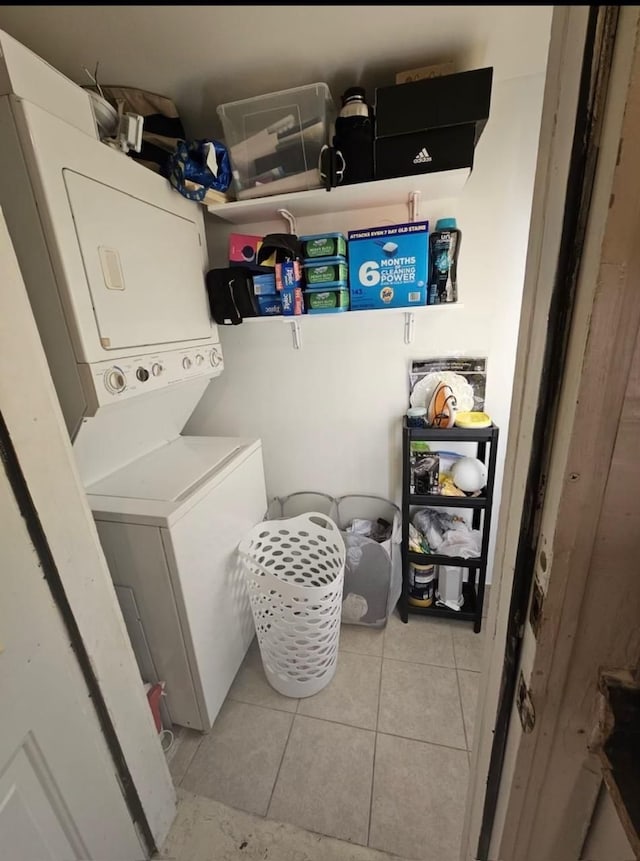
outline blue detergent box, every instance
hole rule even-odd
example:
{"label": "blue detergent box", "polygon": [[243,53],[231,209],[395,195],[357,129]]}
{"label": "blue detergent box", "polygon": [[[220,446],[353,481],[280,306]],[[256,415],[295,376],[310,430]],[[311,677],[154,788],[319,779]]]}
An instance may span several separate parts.
{"label": "blue detergent box", "polygon": [[282,315],[282,304],[278,295],[258,295],[257,298],[260,316],[269,316]]}
{"label": "blue detergent box", "polygon": [[428,221],[422,221],[350,231],[348,235],[349,267],[349,281],[351,310],[364,310],[391,307],[406,307],[426,305],[429,243]]}
{"label": "blue detergent box", "polygon": [[256,297],[263,296],[275,296],[277,293],[276,287],[275,274],[253,274],[253,280],[254,294]]}

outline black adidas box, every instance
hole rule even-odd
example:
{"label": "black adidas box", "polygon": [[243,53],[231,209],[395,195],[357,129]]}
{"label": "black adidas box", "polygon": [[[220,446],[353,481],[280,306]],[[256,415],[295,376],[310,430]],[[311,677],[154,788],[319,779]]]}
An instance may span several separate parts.
{"label": "black adidas box", "polygon": [[376,89],[375,179],[380,179],[468,167],[473,167],[474,151],[489,115],[493,67],[480,69]]}

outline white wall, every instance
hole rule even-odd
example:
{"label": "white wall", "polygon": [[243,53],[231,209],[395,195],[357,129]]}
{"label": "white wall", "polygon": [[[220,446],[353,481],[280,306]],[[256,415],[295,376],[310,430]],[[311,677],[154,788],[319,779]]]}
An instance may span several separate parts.
{"label": "white wall", "polygon": [[[0,25],[74,80],[85,81],[82,64],[93,68],[99,59],[101,81],[142,87],[174,97],[190,135],[219,134],[215,107],[222,102],[319,80],[327,80],[336,99],[347,84],[361,83],[370,88],[392,82],[396,71],[452,58],[460,68],[495,67],[491,117],[478,146],[474,171],[461,198],[454,204],[423,202],[422,214],[433,222],[440,215],[457,215],[463,235],[459,272],[461,308],[429,309],[417,316],[415,342],[408,348],[403,341],[403,315],[383,313],[303,320],[303,351],[292,351],[288,327],[278,323],[254,323],[222,332],[227,368],[211,385],[187,429],[205,433],[253,433],[264,438],[268,491],[275,495],[307,487],[337,492],[368,490],[398,497],[400,469],[398,420],[407,403],[407,371],[410,358],[447,353],[486,353],[489,359],[487,408],[502,431],[498,469],[501,477],[543,84],[552,6],[459,7],[420,7],[383,5],[364,12],[360,6],[340,6],[340,26],[336,31],[332,7],[188,7],[161,7],[150,17],[147,7],[78,6],[0,6]],[[407,219],[407,209],[400,200],[397,207],[382,211],[300,220],[299,232],[343,229]],[[212,265],[225,265],[226,228],[211,219],[209,231]],[[291,36],[287,51],[274,62],[272,43],[284,29]],[[282,223],[253,225],[256,233],[283,228]],[[238,15],[252,22],[251,34],[238,28]]]}
{"label": "white wall", "polygon": [[[293,350],[289,326],[278,319],[220,328],[226,367],[220,378],[213,380],[188,424],[187,433],[260,436],[263,440],[267,490],[272,497],[306,489],[332,493],[373,492],[399,500],[401,475],[400,420],[408,401],[408,368],[411,359],[447,355],[484,355],[488,357],[486,409],[501,429],[495,507],[497,513],[503,467],[543,91],[543,73],[494,82],[490,119],[477,147],[474,169],[458,201],[421,202],[421,216],[434,223],[439,216],[456,215],[462,234],[458,281],[460,306],[424,309],[416,314],[414,343],[404,345],[404,314],[385,311],[363,314],[301,318],[302,350]],[[404,200],[397,207],[300,219],[298,233],[348,229],[409,220]],[[210,218],[208,227],[211,265],[225,265],[227,226]],[[241,232],[258,233],[285,229],[281,221],[243,227]]]}
{"label": "white wall", "polygon": [[551,6],[383,5],[364,8],[356,5],[328,6],[294,6],[174,5],[150,7],[138,5],[0,6],[0,26],[76,82],[89,83],[82,66],[94,69],[98,60],[100,83],[136,86],[174,98],[189,136],[218,136],[222,133],[216,112],[218,104],[318,81],[327,81],[336,100],[347,86],[364,85],[373,98],[373,88],[394,82],[395,72],[452,59],[461,70],[492,64],[496,81],[543,71],[540,47],[548,34]]}

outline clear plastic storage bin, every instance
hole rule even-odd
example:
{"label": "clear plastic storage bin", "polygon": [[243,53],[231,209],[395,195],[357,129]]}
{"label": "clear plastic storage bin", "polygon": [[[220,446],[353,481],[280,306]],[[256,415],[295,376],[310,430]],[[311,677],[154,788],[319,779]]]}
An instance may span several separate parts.
{"label": "clear plastic storage bin", "polygon": [[327,83],[316,83],[221,105],[216,109],[223,126],[225,140],[230,156],[237,199],[245,199],[286,193],[319,187],[321,183],[318,164],[321,149],[327,143],[335,116],[335,110]]}

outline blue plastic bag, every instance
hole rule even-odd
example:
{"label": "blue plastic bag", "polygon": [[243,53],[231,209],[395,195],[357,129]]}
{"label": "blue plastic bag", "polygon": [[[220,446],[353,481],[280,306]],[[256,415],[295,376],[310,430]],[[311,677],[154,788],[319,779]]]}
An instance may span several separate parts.
{"label": "blue plastic bag", "polygon": [[[226,147],[218,141],[204,139],[193,141],[179,141],[175,152],[170,155],[168,162],[169,180],[172,186],[189,200],[202,201],[208,189],[224,192],[229,188],[232,178],[229,156]],[[186,187],[185,179],[197,184],[202,187],[194,190]],[[215,166],[213,171],[210,165]]]}

